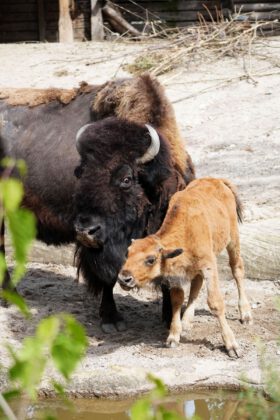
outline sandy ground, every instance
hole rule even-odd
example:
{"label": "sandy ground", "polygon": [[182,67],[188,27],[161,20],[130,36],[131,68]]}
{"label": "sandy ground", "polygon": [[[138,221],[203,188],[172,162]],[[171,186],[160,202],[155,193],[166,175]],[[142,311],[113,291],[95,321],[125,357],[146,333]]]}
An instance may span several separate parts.
{"label": "sandy ground", "polygon": [[[241,326],[238,319],[236,286],[226,271],[222,276],[222,286],[225,297],[229,322],[240,344],[243,356],[237,360],[230,360],[224,351],[217,322],[208,310],[204,289],[198,304],[192,335],[187,343],[183,343],[176,349],[166,349],[163,344],[168,332],[160,322],[161,298],[152,290],[143,290],[137,294],[123,292],[116,286],[116,301],[128,324],[128,331],[107,336],[99,328],[98,301],[88,296],[83,286],[74,282],[75,271],[70,265],[72,254],[71,248],[58,250],[35,247],[28,273],[20,286],[20,292],[24,295],[34,314],[33,321],[27,322],[12,308],[0,308],[1,343],[9,342],[16,348],[25,336],[31,334],[38,320],[56,311],[66,311],[75,315],[86,327],[90,342],[90,347],[69,388],[69,392],[78,396],[122,397],[141,393],[149,388],[145,374],[150,371],[163,378],[173,391],[210,387],[239,388],[241,374],[246,373],[247,382],[257,385],[263,384],[256,339],[260,338],[264,341],[268,357],[279,360],[275,340],[279,332],[279,315],[274,308],[274,298],[279,295],[280,265],[279,261],[280,215],[280,38],[274,38],[258,44],[252,57],[227,58],[201,63],[189,63],[188,68],[181,68],[160,77],[174,106],[181,129],[187,141],[187,147],[195,163],[198,176],[210,175],[228,177],[237,184],[246,207],[246,220],[241,232],[243,244],[251,241],[251,247],[244,247],[248,280],[247,289],[253,309],[254,326]],[[135,57],[144,46],[107,43],[85,43],[65,46],[56,44],[0,45],[0,87],[73,87],[83,80],[91,83],[101,83],[111,78],[127,75],[120,67]],[[8,362],[4,346],[0,348],[0,361],[6,367]],[[263,247],[261,240],[252,241],[251,231],[261,237],[270,238]],[[42,392],[49,393],[48,379],[51,373],[51,368],[42,384]],[[244,80],[244,75],[248,69],[252,78]],[[0,383],[5,383],[5,376],[1,374]],[[270,240],[271,246],[268,251],[267,244]]]}

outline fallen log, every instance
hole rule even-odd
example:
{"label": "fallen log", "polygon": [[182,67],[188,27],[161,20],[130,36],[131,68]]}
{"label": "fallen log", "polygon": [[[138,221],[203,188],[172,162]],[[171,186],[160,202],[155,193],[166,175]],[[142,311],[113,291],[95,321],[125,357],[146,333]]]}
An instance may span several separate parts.
{"label": "fallen log", "polygon": [[[244,223],[240,228],[241,254],[244,260],[245,266],[245,274],[247,278],[265,280],[276,279],[280,279],[280,223],[279,219],[267,219],[250,223]],[[231,277],[230,271],[227,269],[228,257],[226,253],[223,253],[219,258],[219,266],[224,275],[225,272],[227,277]]]}
{"label": "fallen log", "polygon": [[[245,223],[240,226],[241,250],[245,265],[245,272],[247,278],[263,280],[274,280],[280,278],[280,223],[279,219],[268,219],[250,223]],[[57,247],[51,246],[47,246],[40,242],[36,242],[30,255],[29,261],[43,263],[49,263],[67,265],[73,265],[74,245]],[[233,278],[228,267],[228,258],[227,253],[223,253],[219,258],[218,264],[220,273],[227,278]],[[11,248],[8,243],[7,252],[11,257]],[[10,263],[12,258],[9,258]]]}
{"label": "fallen log", "polygon": [[113,28],[115,30],[121,34],[125,33],[129,33],[134,36],[137,37],[141,36],[142,34],[124,19],[119,12],[117,12],[113,7],[112,8],[108,2],[102,9],[103,14],[104,16],[109,22]]}

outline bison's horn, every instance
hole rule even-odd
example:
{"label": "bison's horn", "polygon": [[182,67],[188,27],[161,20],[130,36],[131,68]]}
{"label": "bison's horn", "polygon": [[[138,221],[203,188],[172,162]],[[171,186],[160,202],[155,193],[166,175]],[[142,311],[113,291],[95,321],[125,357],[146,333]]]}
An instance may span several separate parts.
{"label": "bison's horn", "polygon": [[88,127],[92,124],[87,124],[83,126],[78,130],[78,131],[76,135],[76,147],[78,152],[81,153],[81,148],[80,139],[82,135],[87,128]]}
{"label": "bison's horn", "polygon": [[145,124],[150,134],[151,138],[151,143],[149,147],[142,157],[138,158],[136,161],[143,164],[148,162],[154,159],[155,156],[159,153],[160,147],[160,141],[159,136],[157,132],[151,125]]}

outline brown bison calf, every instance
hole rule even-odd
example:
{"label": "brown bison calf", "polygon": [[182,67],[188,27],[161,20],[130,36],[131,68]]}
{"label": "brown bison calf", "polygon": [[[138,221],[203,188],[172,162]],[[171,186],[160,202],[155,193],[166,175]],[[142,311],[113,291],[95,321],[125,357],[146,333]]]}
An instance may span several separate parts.
{"label": "brown bison calf", "polygon": [[[194,306],[204,279],[207,285],[208,298],[207,302],[211,310],[218,318],[222,331],[223,340],[230,357],[239,356],[239,350],[233,333],[226,320],[224,299],[220,290],[216,257],[225,247],[228,253],[230,266],[238,288],[239,296],[239,306],[241,321],[245,323],[252,323],[252,318],[249,304],[244,287],[244,269],[240,251],[238,224],[238,218],[241,222],[241,205],[238,199],[235,187],[228,181],[223,179],[206,178],[193,181],[184,190],[173,195],[170,202],[167,214],[161,227],[156,234],[134,241],[128,250],[128,258],[119,275],[119,284],[128,290],[136,286],[141,287],[155,279],[166,282],[170,288],[172,307],[172,319],[169,335],[167,339],[167,346],[173,347],[179,343],[181,335],[189,332],[194,314]],[[183,286],[187,280],[191,281],[190,294],[186,310],[181,320],[180,314],[184,298]]]}

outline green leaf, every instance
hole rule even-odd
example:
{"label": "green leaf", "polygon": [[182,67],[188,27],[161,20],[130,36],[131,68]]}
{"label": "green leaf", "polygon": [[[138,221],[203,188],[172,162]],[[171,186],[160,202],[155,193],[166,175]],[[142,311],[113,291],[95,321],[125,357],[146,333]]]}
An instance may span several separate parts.
{"label": "green leaf", "polygon": [[41,342],[47,344],[51,346],[52,344],[59,332],[60,324],[60,319],[56,316],[51,316],[49,317],[44,319],[38,324],[36,335]]}
{"label": "green leaf", "polygon": [[88,343],[84,328],[70,315],[63,315],[64,327],[60,333],[55,339],[51,350],[51,354],[54,362],[57,368],[64,377],[68,379],[74,370],[77,364],[85,353]]}
{"label": "green leaf", "polygon": [[21,177],[24,177],[27,173],[27,167],[25,161],[21,159],[20,159],[16,161],[16,165],[18,170]]}
{"label": "green leaf", "polygon": [[8,391],[2,393],[2,395],[6,401],[13,400],[11,399],[17,398],[19,397],[21,393],[20,394],[20,390],[16,389],[12,389]]}
{"label": "green leaf", "polygon": [[[20,384],[20,389],[25,391],[34,400],[36,396],[36,389],[41,380],[47,362],[47,358],[44,352],[44,348],[39,340],[35,337],[29,337],[24,340],[23,345],[19,352],[18,351],[16,355],[12,350],[10,353],[14,360],[13,364],[9,370],[9,376],[12,381],[15,381]],[[10,347],[7,348],[11,351]]]}
{"label": "green leaf", "polygon": [[10,157],[4,157],[1,161],[1,166],[3,166],[5,168],[11,168],[15,166],[16,164],[16,163],[15,159],[14,159]]}
{"label": "green leaf", "polygon": [[7,269],[7,267],[4,254],[1,251],[0,254],[0,287],[2,283],[3,282],[5,273]]}
{"label": "green leaf", "polygon": [[146,399],[142,399],[133,404],[133,405],[130,411],[131,420],[152,420],[153,416],[150,402]]}
{"label": "green leaf", "polygon": [[32,213],[25,209],[19,209],[15,211],[7,213],[7,217],[9,229],[13,246],[16,265],[12,278],[14,285],[18,282],[24,273],[27,260],[28,253],[36,234],[36,228],[35,219]]}
{"label": "green leaf", "polygon": [[8,178],[10,179],[2,179],[0,185],[0,190],[2,197],[2,199],[4,206],[6,212],[12,212],[16,210],[19,206],[23,197],[23,188],[22,184],[19,180],[12,178]]}
{"label": "green leaf", "polygon": [[31,317],[31,314],[29,310],[28,306],[25,301],[23,297],[21,297],[18,293],[11,291],[7,290],[3,290],[1,293],[5,300],[17,306],[18,308],[22,313],[25,317]]}
{"label": "green leaf", "polygon": [[62,384],[61,384],[57,382],[53,382],[52,385],[53,383],[54,390],[55,390],[58,395],[59,393],[59,395],[64,397],[66,394],[65,395],[65,390]]}
{"label": "green leaf", "polygon": [[167,390],[165,385],[162,380],[158,378],[151,374],[147,374],[147,379],[155,385],[155,387],[152,391],[152,398],[162,398],[166,396],[167,394]]}
{"label": "green leaf", "polygon": [[184,418],[175,412],[171,411],[167,411],[164,407],[160,406],[159,408],[158,406],[157,412],[160,414],[160,418],[163,420],[184,420]]}

